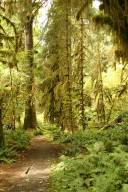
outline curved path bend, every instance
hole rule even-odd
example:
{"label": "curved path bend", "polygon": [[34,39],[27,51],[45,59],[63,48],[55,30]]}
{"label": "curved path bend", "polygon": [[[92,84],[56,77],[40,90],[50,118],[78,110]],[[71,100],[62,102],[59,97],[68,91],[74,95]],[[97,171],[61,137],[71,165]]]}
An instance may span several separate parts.
{"label": "curved path bend", "polygon": [[59,156],[60,150],[60,146],[53,144],[52,143],[41,136],[37,136],[32,139],[32,141],[31,145],[27,151],[23,153],[19,160],[15,163],[11,165],[4,165],[0,167],[0,192],[46,192],[48,191],[49,177],[52,165],[56,162]]}

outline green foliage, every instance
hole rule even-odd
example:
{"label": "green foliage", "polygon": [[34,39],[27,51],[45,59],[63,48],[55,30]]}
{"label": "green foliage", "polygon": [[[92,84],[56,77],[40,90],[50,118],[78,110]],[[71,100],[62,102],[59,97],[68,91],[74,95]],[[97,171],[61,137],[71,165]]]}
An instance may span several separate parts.
{"label": "green foliage", "polygon": [[[111,129],[101,131],[97,130],[87,130],[83,132],[81,131],[74,134],[75,135],[65,134],[63,137],[63,142],[69,147],[65,147],[66,153],[67,156],[62,156],[59,163],[53,170],[51,177],[51,191],[54,192],[75,192],[73,191],[80,192],[85,192],[83,191],[92,192],[123,192],[127,191],[127,187],[128,179],[127,175],[128,161],[128,156],[127,149],[128,145],[127,141],[128,135],[128,130],[127,126],[121,127],[120,125],[119,127],[109,128]],[[83,153],[83,148],[86,149]]]}
{"label": "green foliage", "polygon": [[126,111],[123,112],[118,114],[116,118],[115,117],[115,122],[121,123],[122,122],[126,122],[124,123],[128,122],[128,112]]}
{"label": "green foliage", "polygon": [[111,18],[108,16],[102,14],[98,14],[93,16],[93,21],[98,25],[108,25],[112,27],[113,23]]}
{"label": "green foliage", "polygon": [[[128,129],[127,125],[119,125],[112,128],[107,129],[103,131],[96,129],[88,129],[84,131],[79,131],[72,135],[73,134],[62,134],[60,138],[59,138],[61,143],[68,144],[73,147],[70,147],[72,148],[67,147],[65,153],[67,155],[76,155],[82,152],[84,152],[86,153],[89,149],[91,147],[95,144],[99,145],[99,143],[104,145],[105,150],[109,152],[112,151],[113,151],[113,149],[117,144],[126,145],[127,145],[128,141]],[[83,150],[84,149],[86,150]]]}
{"label": "green foliage", "polygon": [[49,131],[50,131],[53,138],[53,140],[57,140],[61,137],[62,133],[62,132],[61,128],[56,125],[52,125],[54,126],[48,127],[50,128]]}
{"label": "green foliage", "polygon": [[50,125],[51,124],[46,124],[44,127],[44,132],[49,135],[54,139],[52,140],[57,140],[61,137],[62,131],[61,133],[61,128],[54,124]]}
{"label": "green foliage", "polygon": [[75,159],[72,159],[66,158],[55,168],[53,173],[52,175],[51,190],[56,192],[58,191],[63,192],[67,191],[74,192],[74,191],[79,192],[85,192],[83,191],[92,192],[111,192],[120,191],[122,190],[124,185],[128,183],[127,174],[127,162],[128,154],[124,152],[116,153],[117,152],[111,153],[109,156],[106,152],[102,153],[97,153],[92,153],[86,156],[82,156]]}
{"label": "green foliage", "polygon": [[5,131],[5,138],[6,144],[5,142],[5,147],[0,149],[0,163],[2,162],[6,163],[10,163],[14,162],[17,155],[19,151],[21,151],[27,148],[30,142],[30,134],[26,132],[23,130],[18,129],[14,131],[13,130],[9,130]]}
{"label": "green foliage", "polygon": [[13,148],[7,147],[3,147],[5,148],[0,149],[0,163],[4,162],[5,163],[10,163],[14,162],[14,158],[16,157],[16,152]]}
{"label": "green foliage", "polygon": [[42,125],[41,122],[38,128],[34,130],[34,135],[43,135],[49,137],[54,140],[59,141],[59,140],[62,136],[63,134],[61,128],[55,124],[43,123]]}
{"label": "green foliage", "polygon": [[33,133],[34,133],[35,136],[42,135],[44,134],[42,129],[40,128],[36,128]]}
{"label": "green foliage", "polygon": [[26,132],[24,130],[18,129],[16,131],[12,131],[8,132],[7,137],[6,135],[7,139],[6,137],[7,142],[7,146],[11,147],[12,148],[17,151],[18,150],[23,150],[29,145],[30,141],[30,135]]}

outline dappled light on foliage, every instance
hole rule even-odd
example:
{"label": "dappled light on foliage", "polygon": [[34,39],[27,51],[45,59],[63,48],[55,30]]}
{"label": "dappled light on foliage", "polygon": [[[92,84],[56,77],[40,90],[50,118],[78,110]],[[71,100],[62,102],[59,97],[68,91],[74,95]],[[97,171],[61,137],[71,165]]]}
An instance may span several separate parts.
{"label": "dappled light on foliage", "polygon": [[[1,0],[0,3],[0,164],[3,166],[0,169],[0,177],[4,174],[0,184],[0,188],[6,183],[6,189],[11,186],[8,190],[14,192],[19,190],[23,187],[23,191],[30,192],[46,191],[53,192],[117,192],[128,192],[128,186],[127,172],[128,166],[128,61],[128,0],[38,0]],[[6,176],[11,174],[14,168],[14,177],[6,182]],[[16,186],[12,188],[12,182],[16,182]],[[21,185],[18,181],[22,178]],[[22,160],[21,167],[19,165]]]}

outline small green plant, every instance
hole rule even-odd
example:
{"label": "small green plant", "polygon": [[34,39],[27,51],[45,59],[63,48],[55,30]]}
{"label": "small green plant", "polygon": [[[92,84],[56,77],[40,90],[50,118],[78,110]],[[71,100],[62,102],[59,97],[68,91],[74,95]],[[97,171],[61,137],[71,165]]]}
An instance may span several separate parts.
{"label": "small green plant", "polygon": [[34,132],[35,135],[44,135],[51,138],[51,139],[55,140],[59,140],[62,134],[61,128],[59,127],[55,124],[54,124],[45,123],[41,125],[39,129],[38,127]]}
{"label": "small green plant", "polygon": [[[105,130],[100,131],[98,130],[91,130],[79,131],[75,134],[71,135],[67,133],[62,136],[62,143],[66,145],[64,153],[67,155],[60,159],[60,163],[53,169],[51,176],[50,192],[94,192],[127,192],[128,186],[128,179],[127,175],[128,163],[127,143],[128,133],[128,129],[126,125],[122,126],[116,126],[112,128]],[[87,149],[84,151],[83,153],[83,149]]]}
{"label": "small green plant", "polygon": [[114,148],[113,142],[111,141],[106,141],[104,144],[105,151],[109,153],[113,152]]}
{"label": "small green plant", "polygon": [[30,135],[26,132],[24,130],[18,129],[14,131],[11,131],[7,134],[6,139],[7,146],[14,149],[15,150],[23,150],[29,145],[30,141]]}
{"label": "small green plant", "polygon": [[83,191],[92,192],[109,192],[122,191],[124,185],[127,184],[128,180],[127,175],[127,162],[128,154],[124,152],[119,153],[121,154],[115,152],[110,155],[106,153],[102,152],[96,153],[93,152],[88,155],[75,158],[66,158],[61,161],[54,170],[51,176],[51,191],[54,192],[75,192],[73,191],[80,192],[85,192]]}
{"label": "small green plant", "polygon": [[40,135],[44,135],[43,130],[40,128],[36,128],[34,131],[34,135],[36,136]]}
{"label": "small green plant", "polygon": [[0,163],[4,163],[2,162],[7,163],[11,163],[15,161],[14,158],[15,160],[16,155],[16,151],[12,148],[5,147],[1,149],[0,150]]}
{"label": "small green plant", "polygon": [[5,138],[5,147],[0,149],[0,163],[2,162],[6,163],[10,163],[14,162],[17,155],[18,151],[22,151],[22,150],[26,149],[30,142],[30,137],[29,133],[25,132],[24,130],[18,129],[14,131],[12,130],[6,131]]}

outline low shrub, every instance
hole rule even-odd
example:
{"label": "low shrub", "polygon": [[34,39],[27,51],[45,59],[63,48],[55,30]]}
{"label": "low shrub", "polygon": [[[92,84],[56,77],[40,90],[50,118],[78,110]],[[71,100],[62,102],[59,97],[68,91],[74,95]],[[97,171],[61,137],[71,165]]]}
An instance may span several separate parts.
{"label": "low shrub", "polygon": [[66,156],[61,157],[60,162],[53,170],[51,176],[50,188],[50,192],[110,192],[128,192],[128,128],[125,124],[124,126],[116,126],[116,127],[100,131],[98,130],[89,129],[84,131],[79,131],[73,135],[67,133],[62,135],[62,143],[66,146],[64,153]]}
{"label": "low shrub", "polygon": [[6,144],[7,146],[16,150],[23,150],[29,145],[30,141],[30,134],[23,130],[19,129],[18,129],[14,131],[11,131],[7,134],[6,139]]}
{"label": "low shrub", "polygon": [[11,163],[15,161],[16,153],[16,152],[13,148],[5,147],[1,149],[0,150],[0,163]]}
{"label": "low shrub", "polygon": [[34,132],[35,135],[44,135],[51,138],[51,139],[55,140],[59,140],[60,136],[61,138],[62,133],[61,128],[55,124],[43,123],[45,124],[40,125],[40,128],[37,128]]}
{"label": "low shrub", "polygon": [[44,135],[44,132],[42,128],[36,128],[33,133],[34,133],[35,136],[42,135]]}
{"label": "low shrub", "polygon": [[128,182],[127,171],[127,164],[128,154],[124,152],[120,153],[115,153],[117,152],[111,153],[109,156],[108,154],[103,152],[98,152],[100,153],[92,153],[88,155],[75,158],[66,158],[63,160],[55,167],[51,176],[51,186],[50,191],[55,192],[85,192],[83,191],[90,192],[113,192],[117,191],[121,192]]}
{"label": "low shrub", "polygon": [[113,151],[115,146],[118,145],[128,145],[128,127],[126,126],[123,127],[119,126],[115,126],[117,127],[107,129],[101,131],[97,129],[88,129],[84,131],[79,131],[72,135],[73,134],[68,133],[61,135],[60,140],[60,142],[68,146],[70,144],[71,147],[66,147],[65,150],[65,155],[70,155],[72,156],[77,155],[80,153],[85,152],[95,143],[103,143],[104,147],[104,150],[108,152],[112,152]]}
{"label": "low shrub", "polygon": [[0,151],[0,163],[3,162],[7,163],[11,163],[14,162],[18,152],[23,150],[27,148],[30,142],[31,136],[30,138],[30,134],[23,130],[19,129],[15,130],[12,130],[6,131],[5,136],[5,147],[1,148]]}

